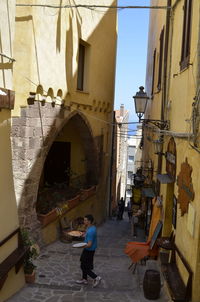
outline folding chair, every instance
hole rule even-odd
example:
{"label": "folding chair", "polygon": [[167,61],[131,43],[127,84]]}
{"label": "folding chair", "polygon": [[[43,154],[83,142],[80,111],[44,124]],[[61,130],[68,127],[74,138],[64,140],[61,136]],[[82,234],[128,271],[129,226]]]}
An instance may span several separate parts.
{"label": "folding chair", "polygon": [[134,273],[138,262],[149,257],[153,257],[155,258],[158,254],[158,248],[155,244],[156,241],[158,237],[162,227],[162,221],[159,221],[157,224],[152,236],[151,240],[150,240],[146,242],[128,242],[125,249],[125,253],[131,258],[132,262],[130,266],[129,265],[129,269],[134,265],[133,273]]}

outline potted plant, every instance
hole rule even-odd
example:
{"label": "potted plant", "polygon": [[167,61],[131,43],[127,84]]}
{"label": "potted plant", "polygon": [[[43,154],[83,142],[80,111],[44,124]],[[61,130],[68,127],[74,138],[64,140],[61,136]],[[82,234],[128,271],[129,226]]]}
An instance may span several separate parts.
{"label": "potted plant", "polygon": [[38,200],[36,205],[37,217],[40,222],[43,226],[45,226],[55,220],[56,220],[57,216],[56,206],[56,202],[52,199],[50,198],[54,195],[53,194],[50,190],[49,192],[47,189],[41,192],[40,192]]}
{"label": "potted plant", "polygon": [[27,283],[34,283],[35,279],[35,270],[36,266],[33,261],[38,256],[39,252],[39,248],[37,244],[31,239],[29,233],[26,229],[22,229],[21,232],[22,239],[24,247],[27,249],[24,260],[24,267],[25,279]]}

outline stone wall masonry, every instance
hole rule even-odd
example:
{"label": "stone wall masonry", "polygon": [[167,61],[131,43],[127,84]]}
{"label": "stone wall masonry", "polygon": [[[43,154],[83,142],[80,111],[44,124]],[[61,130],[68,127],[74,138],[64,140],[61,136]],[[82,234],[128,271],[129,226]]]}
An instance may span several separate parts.
{"label": "stone wall masonry", "polygon": [[37,138],[33,137],[29,137],[29,149],[37,149],[42,147],[43,145],[43,139],[40,137]]}
{"label": "stone wall masonry", "polygon": [[65,108],[57,105],[53,107],[49,102],[42,106],[40,102],[35,102],[34,104],[21,108],[21,116],[12,118],[12,125],[11,134],[13,167],[14,183],[17,202],[18,206],[19,219],[21,227],[27,227],[38,236],[37,241],[41,239],[40,234],[40,224],[37,219],[37,215],[35,207],[37,199],[38,188],[43,167],[45,160],[51,145],[60,131],[67,121],[75,115],[75,121],[84,140],[85,148],[88,154],[90,154],[93,159],[90,164],[90,166],[94,167],[94,155],[95,147],[93,146],[90,151],[91,137],[90,140],[84,131],[86,125],[91,136],[92,131],[88,122],[82,115],[83,120],[76,116],[77,112],[70,112],[69,107]]}
{"label": "stone wall masonry", "polygon": [[54,107],[47,102],[43,107],[40,102],[36,102],[32,105],[21,108],[21,116],[12,118],[11,138],[12,148],[13,171],[15,191],[18,207],[19,219],[22,227],[27,227],[35,233],[39,235],[40,231],[40,223],[38,222],[35,207],[39,183],[41,174],[48,150],[64,122],[69,114],[69,111],[57,105]]}

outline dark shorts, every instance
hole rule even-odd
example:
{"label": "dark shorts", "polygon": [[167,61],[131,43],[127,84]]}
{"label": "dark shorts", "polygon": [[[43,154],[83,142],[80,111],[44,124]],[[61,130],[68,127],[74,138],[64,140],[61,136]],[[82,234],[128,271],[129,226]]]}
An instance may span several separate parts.
{"label": "dark shorts", "polygon": [[84,249],[82,253],[80,258],[81,264],[81,266],[87,268],[91,270],[92,268],[93,270],[93,260],[95,251],[91,251]]}

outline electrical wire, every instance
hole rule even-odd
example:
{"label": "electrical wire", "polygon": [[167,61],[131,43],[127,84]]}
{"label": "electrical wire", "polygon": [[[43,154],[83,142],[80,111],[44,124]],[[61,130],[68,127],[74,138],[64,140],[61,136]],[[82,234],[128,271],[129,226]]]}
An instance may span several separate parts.
{"label": "electrical wire", "polygon": [[[115,123],[109,122],[97,117],[87,113],[88,112],[84,112],[85,115],[89,117],[104,123],[112,126],[115,126],[119,124],[138,124],[139,122],[122,123]],[[18,71],[18,75],[19,75],[25,79],[30,82],[37,87],[38,87],[39,84],[37,84],[30,79],[26,76],[19,72]],[[75,105],[71,105],[69,106],[73,108],[77,111],[81,113],[83,113],[83,111],[82,111],[78,109],[77,109]],[[44,90],[44,91],[47,95],[48,92]],[[56,100],[58,100],[57,98],[55,97]],[[60,98],[59,100],[60,101]]]}
{"label": "electrical wire", "polygon": [[100,8],[117,9],[166,9],[171,9],[171,6],[124,6],[100,5],[91,4],[89,5],[78,4],[74,5],[56,5],[38,4],[19,4],[19,3],[15,5],[18,7],[40,7],[57,8],[61,8],[59,9],[68,8],[80,8],[93,9]]}

